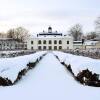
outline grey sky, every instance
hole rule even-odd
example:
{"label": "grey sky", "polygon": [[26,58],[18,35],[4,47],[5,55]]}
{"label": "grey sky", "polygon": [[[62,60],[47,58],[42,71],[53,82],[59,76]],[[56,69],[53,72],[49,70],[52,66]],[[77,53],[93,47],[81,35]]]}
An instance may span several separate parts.
{"label": "grey sky", "polygon": [[83,29],[85,33],[86,32],[93,31],[95,26],[94,23],[94,22],[99,15],[100,17],[100,0],[4,0],[0,0],[0,31],[6,31],[10,28],[21,26],[22,26],[28,29],[31,33],[34,32],[39,32],[43,30],[44,28],[44,30],[50,25],[56,30],[63,32],[67,32],[69,28],[73,25],[77,23],[79,23],[83,25]]}

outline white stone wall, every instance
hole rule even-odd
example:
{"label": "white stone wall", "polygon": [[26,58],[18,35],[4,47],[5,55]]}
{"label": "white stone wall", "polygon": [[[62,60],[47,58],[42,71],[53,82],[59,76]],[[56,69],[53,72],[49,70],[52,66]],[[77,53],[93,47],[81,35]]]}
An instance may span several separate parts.
{"label": "white stone wall", "polygon": [[[52,50],[54,50],[54,46],[57,46],[57,50],[59,50],[59,46],[60,46],[63,48],[60,50],[73,49],[73,39],[70,37],[68,37],[64,36],[66,37],[62,36],[60,37],[39,37],[29,38],[27,41],[27,49],[32,50],[30,49],[37,50],[38,50],[38,46],[41,46],[43,51],[43,47],[46,46],[46,50],[50,49],[49,48],[50,45],[52,48]],[[40,39],[42,43],[40,44],[38,44],[38,42]],[[54,40],[58,41],[57,42],[57,44],[54,44]],[[59,40],[63,41],[62,42],[62,44],[59,44]],[[46,44],[43,44],[43,41],[46,40]],[[53,43],[49,44],[49,40],[53,41],[51,42]],[[31,41],[33,41],[33,44],[31,44]],[[67,41],[69,41],[69,44],[67,44]]]}

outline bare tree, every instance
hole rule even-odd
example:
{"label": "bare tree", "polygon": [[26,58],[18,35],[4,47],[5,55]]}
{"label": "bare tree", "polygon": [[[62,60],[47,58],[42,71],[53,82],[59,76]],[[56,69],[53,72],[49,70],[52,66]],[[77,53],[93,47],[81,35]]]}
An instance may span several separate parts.
{"label": "bare tree", "polygon": [[86,39],[88,40],[96,38],[97,36],[96,32],[90,32],[86,34]]}
{"label": "bare tree", "polygon": [[10,29],[9,31],[8,29],[7,36],[9,38],[14,38],[12,39],[16,38],[14,36],[14,29]]}
{"label": "bare tree", "polygon": [[99,16],[95,22],[96,26],[96,28],[95,29],[98,36],[100,36],[100,18]]}
{"label": "bare tree", "polygon": [[0,38],[6,38],[6,34],[4,32],[0,32]]}
{"label": "bare tree", "polygon": [[79,24],[74,25],[72,28],[71,28],[69,32],[73,37],[75,41],[83,39],[82,38],[82,33],[83,35],[82,30],[82,26]]}
{"label": "bare tree", "polygon": [[16,27],[14,34],[15,34],[15,38],[21,41],[24,41],[28,35],[28,31],[24,28],[22,27],[18,27],[17,29]]}
{"label": "bare tree", "polygon": [[28,34],[28,30],[26,30],[26,29],[22,27],[17,27],[19,28],[11,29],[7,32],[7,36],[10,38],[12,38],[22,42],[24,42],[26,38],[26,37],[30,36]]}

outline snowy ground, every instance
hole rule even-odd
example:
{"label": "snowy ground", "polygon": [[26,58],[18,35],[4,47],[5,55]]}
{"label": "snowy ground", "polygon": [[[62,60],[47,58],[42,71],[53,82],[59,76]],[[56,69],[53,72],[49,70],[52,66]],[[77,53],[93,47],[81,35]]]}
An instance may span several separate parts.
{"label": "snowy ground", "polygon": [[90,87],[81,85],[74,80],[70,74],[65,68],[64,66],[60,64],[60,63],[55,57],[52,53],[48,53],[40,62],[34,69],[27,73],[25,77],[23,77],[23,79],[15,85],[10,87],[0,87],[0,98],[3,100],[100,100],[100,94],[99,96],[100,90],[100,88]]}

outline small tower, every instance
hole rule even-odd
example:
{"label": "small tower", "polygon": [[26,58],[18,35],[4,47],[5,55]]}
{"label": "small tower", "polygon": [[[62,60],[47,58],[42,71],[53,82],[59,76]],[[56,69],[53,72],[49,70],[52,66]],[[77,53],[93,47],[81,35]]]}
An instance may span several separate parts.
{"label": "small tower", "polygon": [[48,33],[52,33],[52,27],[49,26],[48,29]]}

